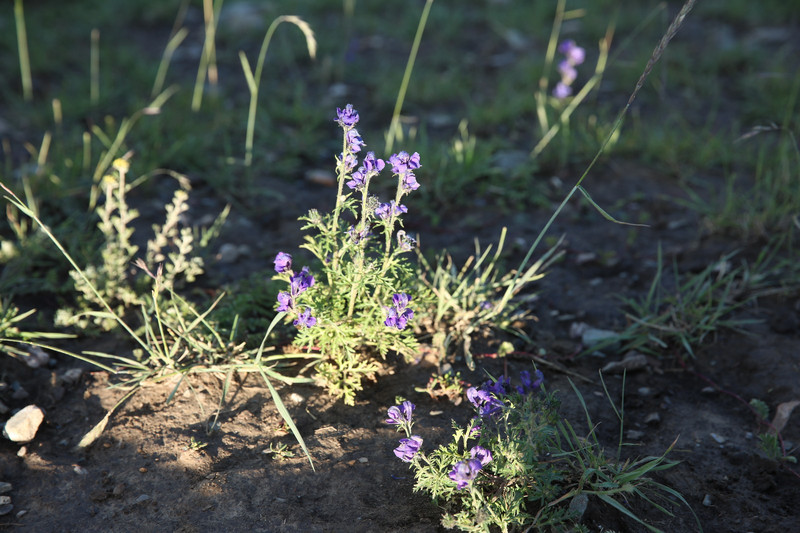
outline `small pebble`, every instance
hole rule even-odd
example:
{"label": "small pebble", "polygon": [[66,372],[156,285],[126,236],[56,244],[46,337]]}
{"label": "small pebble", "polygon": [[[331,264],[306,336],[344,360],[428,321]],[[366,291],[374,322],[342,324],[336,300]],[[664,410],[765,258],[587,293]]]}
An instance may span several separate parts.
{"label": "small pebble", "polygon": [[707,507],[709,507],[713,505],[713,500],[710,494],[706,494],[703,499],[702,504]]}
{"label": "small pebble", "polygon": [[28,513],[28,511],[26,510],[20,510],[20,511],[16,513],[16,518],[19,519],[23,517],[24,515]]}
{"label": "small pebble", "polygon": [[145,494],[141,494],[143,495],[138,496],[135,501],[136,504],[142,503],[151,499],[149,495]]}
{"label": "small pebble", "polygon": [[3,496],[0,496],[0,506],[5,505],[11,503],[11,500],[10,496],[5,495],[1,495]]}
{"label": "small pebble", "polygon": [[748,431],[748,432],[745,433],[745,438],[748,440],[752,439],[754,437],[753,433]]}
{"label": "small pebble", "polygon": [[0,494],[7,493],[5,492],[10,492],[12,489],[12,484],[8,482],[0,482]]}
{"label": "small pebble", "polygon": [[636,430],[628,430],[625,435],[627,439],[632,440],[639,440],[641,439],[645,436],[645,432]]}
{"label": "small pebble", "polygon": [[652,395],[653,391],[650,387],[642,387],[638,389],[638,391],[639,395],[644,396],[648,396]]}
{"label": "small pebble", "polygon": [[147,473],[148,471],[149,470],[145,467],[140,467],[139,470],[140,473]]}
{"label": "small pebble", "polygon": [[0,506],[0,516],[6,515],[6,514],[10,513],[13,509],[13,505],[9,503],[4,505]]}
{"label": "small pebble", "polygon": [[716,393],[716,389],[713,387],[709,386],[702,388],[700,392],[704,394],[712,394]]}
{"label": "small pebble", "polygon": [[305,398],[301,395],[295,392],[293,392],[289,394],[289,400],[295,403],[301,403],[305,401]]}
{"label": "small pebble", "polygon": [[25,457],[27,453],[27,447],[25,446],[21,446],[17,453],[17,456],[21,458],[21,457]]}
{"label": "small pebble", "polygon": [[361,463],[368,463],[369,461],[367,457],[361,457],[357,460]]}
{"label": "small pebble", "polygon": [[645,417],[644,422],[649,425],[654,425],[660,423],[661,419],[659,413],[655,412],[652,412]]}
{"label": "small pebble", "polygon": [[719,444],[724,444],[727,440],[728,439],[722,436],[721,436],[714,433],[710,433],[710,436]]}
{"label": "small pebble", "polygon": [[75,464],[73,467],[74,472],[79,475],[86,475],[88,474],[88,470],[79,465]]}

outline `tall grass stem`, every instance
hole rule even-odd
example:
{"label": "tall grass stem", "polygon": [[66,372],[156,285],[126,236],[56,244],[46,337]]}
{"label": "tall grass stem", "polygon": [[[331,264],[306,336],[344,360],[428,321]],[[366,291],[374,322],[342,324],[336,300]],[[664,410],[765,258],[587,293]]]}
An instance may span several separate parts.
{"label": "tall grass stem", "polygon": [[26,29],[23,6],[23,0],[15,0],[14,7],[15,24],[16,28],[22,86],[23,90],[23,97],[25,101],[31,101],[33,96],[31,70]]}

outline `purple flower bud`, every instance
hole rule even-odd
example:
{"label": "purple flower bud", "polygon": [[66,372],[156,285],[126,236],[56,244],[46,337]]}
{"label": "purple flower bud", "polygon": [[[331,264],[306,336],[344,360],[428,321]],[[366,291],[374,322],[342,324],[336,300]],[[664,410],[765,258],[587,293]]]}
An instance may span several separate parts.
{"label": "purple flower bud", "polygon": [[492,460],[492,456],[491,452],[487,449],[480,446],[474,446],[470,451],[470,455],[472,459],[476,459],[480,461],[481,466],[486,466]]}
{"label": "purple flower bud", "polygon": [[314,276],[309,271],[308,266],[302,268],[301,272],[293,274],[290,278],[290,286],[291,294],[294,296],[301,294],[313,286],[315,282]]}
{"label": "purple flower bud", "polygon": [[375,211],[375,215],[384,220],[388,220],[392,215],[397,216],[408,212],[407,206],[400,204],[396,204],[395,200],[391,200],[390,203],[382,203]]}
{"label": "purple flower bud", "polygon": [[482,467],[481,461],[477,459],[471,459],[464,461],[460,461],[454,465],[453,470],[448,474],[451,480],[455,481],[459,490],[467,487],[477,476]]}
{"label": "purple flower bud", "polygon": [[419,450],[424,440],[418,436],[414,435],[409,438],[400,439],[400,446],[399,446],[393,450],[396,456],[405,462],[411,462]]}
{"label": "purple flower bud", "polygon": [[558,82],[556,86],[553,91],[553,96],[560,100],[566,98],[572,94],[572,88],[568,86],[561,82]]}
{"label": "purple flower bud", "polygon": [[387,424],[398,425],[405,423],[410,423],[415,407],[415,405],[409,401],[405,401],[399,406],[394,406],[389,408],[388,413],[388,417],[385,421]]}
{"label": "purple flower bud", "polygon": [[392,164],[392,172],[399,175],[415,169],[420,168],[420,156],[416,151],[413,155],[409,155],[406,151],[402,151],[397,154],[393,154],[389,159],[390,164]]}
{"label": "purple flower bud", "polygon": [[311,309],[307,306],[304,311],[299,314],[297,319],[292,323],[298,327],[312,327],[317,323],[317,319],[311,315]]}
{"label": "purple flower bud", "polygon": [[286,312],[294,308],[294,302],[292,296],[287,292],[282,291],[278,293],[277,300],[279,304],[277,310],[279,312]]}
{"label": "purple flower bud", "polygon": [[420,186],[416,179],[416,177],[413,172],[409,171],[402,174],[403,183],[402,188],[405,193],[412,191],[417,190]]}
{"label": "purple flower bud", "polygon": [[561,61],[558,66],[558,71],[561,76],[561,80],[563,84],[568,86],[571,85],[577,76],[577,72],[575,68],[567,61]]}
{"label": "purple flower bud", "polygon": [[382,159],[376,158],[374,152],[368,152],[363,161],[364,167],[367,172],[373,172],[377,173],[383,170],[385,163]]}
{"label": "purple flower bud", "polygon": [[279,252],[276,257],[274,261],[275,269],[276,272],[281,273],[285,272],[291,269],[292,263],[292,258],[290,254],[282,252]]}
{"label": "purple flower bud", "polygon": [[392,307],[384,307],[387,316],[384,322],[386,326],[395,328],[401,330],[405,328],[409,320],[413,318],[414,314],[413,310],[406,308],[412,298],[406,293],[394,293],[392,300]]}
{"label": "purple flower bud", "polygon": [[349,149],[352,153],[357,153],[361,151],[361,147],[365,145],[359,133],[356,129],[350,129],[346,134],[347,142]]}
{"label": "purple flower bud", "polygon": [[351,128],[359,121],[359,117],[358,113],[351,104],[347,104],[344,110],[337,108],[337,117],[334,121],[344,128]]}
{"label": "purple flower bud", "polygon": [[349,172],[357,166],[358,160],[356,156],[352,154],[348,154],[345,158],[344,154],[340,154],[337,158],[337,161],[342,162],[345,168],[345,172]]}
{"label": "purple flower bud", "polygon": [[467,397],[468,399],[478,411],[481,417],[487,416],[495,413],[500,410],[503,404],[490,393],[484,390],[479,390],[474,387],[470,387],[467,391]]}

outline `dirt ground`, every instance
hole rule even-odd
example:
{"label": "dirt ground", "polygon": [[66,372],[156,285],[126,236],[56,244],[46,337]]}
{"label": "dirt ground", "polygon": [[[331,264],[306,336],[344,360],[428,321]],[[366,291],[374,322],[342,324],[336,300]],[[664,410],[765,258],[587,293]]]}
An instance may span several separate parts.
{"label": "dirt ground", "polygon": [[[222,380],[210,375],[181,386],[171,405],[164,403],[175,383],[144,387],[116,413],[100,439],[84,453],[72,448],[124,393],[108,389],[109,375],[87,367],[78,383],[69,386],[56,378],[78,362],[58,355],[54,368],[31,369],[10,357],[0,357],[0,399],[12,409],[35,403],[46,410],[45,423],[23,453],[18,444],[0,438],[0,480],[11,483],[12,512],[0,518],[2,528],[21,531],[266,531],[440,531],[440,512],[423,494],[414,494],[412,472],[391,453],[398,435],[382,421],[398,394],[417,403],[418,431],[429,447],[448,440],[451,418],[464,422],[471,414],[467,406],[433,399],[413,387],[423,387],[435,369],[423,360],[414,365],[397,364],[366,389],[353,408],[331,400],[311,386],[279,389],[313,456],[314,471],[284,426],[263,385],[254,376],[237,380],[220,415],[218,429],[209,435],[207,422],[219,403]],[[677,438],[672,457],[681,463],[657,477],[687,498],[706,532],[788,532],[797,528],[800,478],[764,457],[757,445],[758,424],[744,401],[761,398],[773,411],[778,404],[800,398],[800,300],[796,293],[792,299],[759,301],[758,306],[740,310],[741,315],[762,320],[747,335],[723,331],[682,367],[675,358],[653,359],[647,367],[628,374],[625,391],[626,446],[624,456],[659,455]],[[598,377],[598,369],[624,355],[607,349],[604,356],[573,357],[582,348],[570,334],[570,325],[580,320],[594,327],[620,330],[625,324],[618,297],[644,294],[654,275],[659,241],[667,261],[677,258],[682,271],[697,269],[740,246],[735,242],[705,239],[693,214],[667,198],[677,193],[643,167],[625,165],[603,168],[602,188],[589,186],[598,202],[613,201],[629,220],[636,220],[638,211],[651,214],[649,229],[612,225],[581,202],[571,202],[550,234],[566,236],[564,257],[537,286],[539,297],[530,308],[538,320],[528,322],[525,329],[535,345],[514,341],[519,352],[543,354],[547,388],[559,391],[564,413],[576,427],[588,431],[565,372],[585,377],[574,379],[586,400],[602,441],[613,454],[619,429]],[[204,283],[264,267],[275,251],[300,243],[293,215],[329,200],[332,193],[302,182],[283,186],[291,202],[281,204],[285,217],[242,220],[234,213],[220,243],[248,244],[255,252],[230,271],[230,265],[212,265]],[[519,259],[550,213],[544,209],[512,217],[486,209],[483,226],[466,228],[455,220],[446,233],[419,225],[427,246],[454,245],[475,232],[488,243],[505,223],[518,246],[508,263]],[[635,510],[666,532],[696,531],[695,519],[683,505],[672,505],[670,518],[632,501]],[[583,519],[591,531],[641,532],[644,528],[593,502]],[[498,375],[503,363],[491,358],[478,358],[478,371],[470,373],[461,361],[453,366],[474,384],[483,381],[484,369]],[[789,447],[800,444],[800,425],[796,414],[782,433]],[[531,358],[519,353],[508,362],[511,375],[531,366]],[[606,376],[612,397],[619,402],[622,385],[621,375]],[[266,450],[286,443],[295,457],[277,458]],[[587,259],[586,253],[614,253],[613,262]],[[13,398],[14,382],[28,392],[27,398]],[[486,353],[496,350],[497,339],[486,340]],[[192,201],[208,206],[200,189]],[[193,450],[192,439],[207,446]],[[244,223],[255,231],[238,231]],[[619,203],[619,190],[629,199]]]}

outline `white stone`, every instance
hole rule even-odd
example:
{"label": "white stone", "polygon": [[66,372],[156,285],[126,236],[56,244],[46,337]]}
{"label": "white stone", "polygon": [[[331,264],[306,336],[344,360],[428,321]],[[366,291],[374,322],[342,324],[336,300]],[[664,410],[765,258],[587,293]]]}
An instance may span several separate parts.
{"label": "white stone", "polygon": [[44,411],[36,405],[29,405],[24,408],[12,416],[6,423],[3,433],[5,437],[14,442],[18,442],[22,443],[31,441],[34,438],[37,431],[44,418]]}

